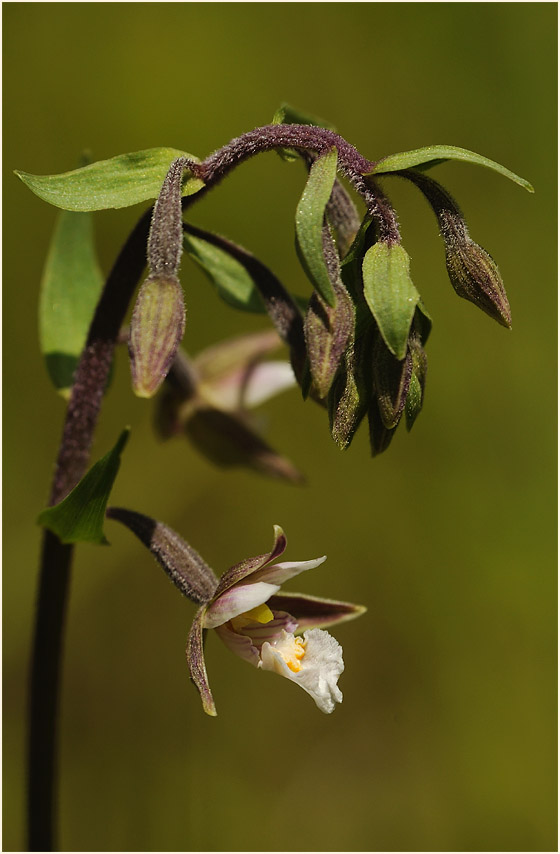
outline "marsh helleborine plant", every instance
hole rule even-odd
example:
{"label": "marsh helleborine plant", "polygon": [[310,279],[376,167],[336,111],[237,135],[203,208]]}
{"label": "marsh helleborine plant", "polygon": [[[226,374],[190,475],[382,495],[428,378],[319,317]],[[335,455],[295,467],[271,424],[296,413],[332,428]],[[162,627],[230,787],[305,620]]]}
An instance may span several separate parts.
{"label": "marsh helleborine plant", "polygon": [[[156,429],[162,439],[185,434],[208,459],[221,466],[247,466],[260,473],[299,484],[303,478],[295,466],[267,445],[250,421],[249,408],[297,382],[303,395],[327,410],[331,434],[339,448],[348,448],[361,422],[367,418],[373,456],[386,450],[403,418],[410,430],[423,406],[427,371],[426,347],[432,319],[411,278],[409,257],[402,245],[397,216],[378,180],[397,176],[416,185],[434,210],[444,244],[447,271],[455,292],[509,329],[510,307],[497,266],[489,254],[472,240],[462,214],[451,195],[425,172],[449,158],[486,166],[532,191],[530,184],[495,162],[464,149],[439,144],[370,161],[324,122],[282,105],[271,123],[243,134],[202,161],[183,151],[163,147],[119,156],[55,176],[18,175],[38,196],[63,209],[44,274],[40,314],[41,344],[55,387],[69,400],[48,508],[39,517],[45,530],[32,668],[28,803],[31,851],[53,847],[55,731],[62,634],[73,546],[78,541],[105,542],[102,520],[127,435],[86,473],[90,449],[116,345],[128,341],[134,393],[143,398],[156,398]],[[228,647],[259,669],[275,671],[300,685],[326,713],[342,698],[337,682],[343,668],[341,648],[324,628],[363,613],[361,606],[281,591],[282,583],[325,560],[275,563],[287,544],[278,527],[272,551],[237,564],[218,579],[197,553],[169,527],[132,510],[112,508],[107,514],[130,528],[148,547],[184,595],[200,605],[188,637],[187,655],[190,672],[207,713],[216,714],[203,657],[203,633],[213,629]],[[300,160],[307,171],[307,181],[295,213],[296,252],[313,289],[308,299],[293,295],[259,259],[227,238],[193,224],[191,208],[244,160],[273,149],[286,161]],[[183,251],[207,274],[220,297],[237,310],[267,314],[275,330],[219,343],[191,359],[180,347],[187,317],[179,274]],[[154,200],[124,244],[103,288],[87,212]],[[148,274],[138,292],[127,334],[123,323],[147,260]],[[288,348],[289,364],[266,359],[281,342]],[[364,210],[360,214],[339,175],[357,195]]]}

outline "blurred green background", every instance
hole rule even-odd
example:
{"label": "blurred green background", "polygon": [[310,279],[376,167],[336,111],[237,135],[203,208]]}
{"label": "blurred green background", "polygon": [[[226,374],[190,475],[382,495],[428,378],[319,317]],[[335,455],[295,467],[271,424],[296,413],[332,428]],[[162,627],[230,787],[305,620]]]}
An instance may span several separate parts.
{"label": "blurred green background", "polygon": [[[217,571],[269,547],[274,522],[289,534],[288,560],[328,553],[328,562],[289,588],[365,603],[367,615],[335,632],[345,649],[344,702],[332,717],[322,716],[302,690],[250,668],[210,636],[206,661],[220,716],[207,719],[187,675],[183,649],[193,611],[127,530],[108,522],[110,548],[83,546],[77,551],[68,624],[61,723],[60,801],[62,849],[85,850],[537,850],[556,848],[556,636],[555,485],[556,173],[556,4],[96,4],[5,4],[4,9],[4,851],[24,847],[24,738],[27,679],[40,533],[34,522],[48,492],[65,407],[49,385],[36,340],[37,289],[57,211],[36,198],[10,173],[13,168],[45,174],[72,169],[84,147],[97,159],[163,144],[205,155],[247,129],[267,123],[282,100],[328,119],[369,158],[440,142],[459,145],[496,159],[534,183],[534,197],[492,172],[463,164],[445,164],[433,172],[460,201],[474,237],[498,260],[514,314],[511,334],[453,294],[434,217],[416,190],[396,180],[384,184],[398,210],[414,279],[434,319],[425,409],[410,436],[402,427],[387,454],[371,461],[364,427],[344,454],[331,441],[324,413],[293,390],[261,409],[268,439],[306,472],[308,487],[290,487],[241,470],[221,473],[180,440],[160,446],[152,433],[152,405],[132,397],[125,354],[120,352],[92,455],[105,453],[126,423],[133,427],[112,501],[161,518],[181,532]],[[256,252],[293,290],[308,290],[293,248],[293,214],[305,180],[302,168],[268,153],[244,165],[194,210],[196,223],[220,231]],[[266,327],[266,319],[239,315],[219,302],[203,275],[185,258],[182,276],[189,306],[185,345],[192,354],[223,336]],[[101,264],[106,272],[141,209],[127,209],[94,216]]]}

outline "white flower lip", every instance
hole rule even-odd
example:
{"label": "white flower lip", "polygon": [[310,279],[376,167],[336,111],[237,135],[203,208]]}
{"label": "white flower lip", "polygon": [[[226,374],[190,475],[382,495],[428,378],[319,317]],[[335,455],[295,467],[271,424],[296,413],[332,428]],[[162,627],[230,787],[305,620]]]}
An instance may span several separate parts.
{"label": "white flower lip", "polygon": [[343,698],[337,682],[344,669],[341,646],[330,634],[320,629],[312,629],[304,632],[304,656],[298,655],[300,669],[294,672],[289,665],[288,661],[293,664],[294,649],[297,639],[293,635],[283,631],[281,638],[273,644],[267,642],[262,645],[260,667],[265,670],[270,670],[289,679],[302,687],[314,700],[320,710],[328,714],[335,710],[335,703],[341,703]]}

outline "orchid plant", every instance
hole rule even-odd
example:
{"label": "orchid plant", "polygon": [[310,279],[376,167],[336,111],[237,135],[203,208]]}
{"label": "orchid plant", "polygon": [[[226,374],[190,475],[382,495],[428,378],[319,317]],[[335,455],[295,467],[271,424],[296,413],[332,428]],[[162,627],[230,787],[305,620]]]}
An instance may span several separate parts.
{"label": "orchid plant", "polygon": [[[117,344],[128,344],[133,390],[140,398],[155,398],[155,430],[162,439],[183,435],[218,466],[241,466],[297,484],[304,478],[296,466],[271,448],[252,424],[249,409],[298,383],[303,396],[327,410],[331,435],[340,449],[348,448],[360,424],[367,419],[373,456],[386,450],[402,420],[410,430],[424,403],[431,318],[412,279],[395,212],[379,180],[394,177],[412,181],[433,208],[443,241],[447,271],[454,291],[509,329],[511,311],[498,268],[489,254],[472,240],[460,208],[450,194],[426,172],[447,159],[489,167],[532,192],[530,184],[501,165],[466,149],[440,144],[369,161],[327,123],[282,104],[271,124],[249,131],[202,160],[173,148],[151,149],[83,165],[62,175],[39,176],[18,171],[19,178],[38,196],[62,210],[44,271],[40,307],[40,340],[49,376],[68,404],[48,507],[38,517],[44,533],[32,667],[28,804],[30,850],[51,850],[54,846],[56,719],[64,620],[74,545],[82,541],[104,543],[104,515],[125,525],[143,542],[184,595],[199,605],[188,637],[187,656],[190,674],[208,714],[216,715],[203,655],[203,634],[212,629],[227,646],[258,669],[273,671],[300,685],[327,714],[343,699],[337,682],[344,668],[341,647],[325,628],[361,615],[365,608],[345,602],[283,591],[281,584],[325,561],[275,562],[284,552],[287,538],[277,526],[271,551],[237,564],[218,578],[193,548],[168,526],[132,509],[106,508],[129,432],[125,430],[113,448],[88,470],[91,445]],[[312,289],[308,299],[296,296],[252,253],[223,236],[202,229],[192,222],[192,207],[245,159],[273,149],[287,162],[301,161],[308,176],[295,213],[296,250]],[[185,329],[185,298],[178,274],[184,254],[204,270],[220,298],[237,311],[266,314],[274,329],[221,342],[191,358],[180,347]],[[105,283],[95,256],[90,212],[154,201],[127,238]],[[123,324],[147,260],[148,273],[137,293],[128,330]],[[280,345],[287,348],[289,361],[268,358]],[[347,189],[358,195],[358,207]]]}

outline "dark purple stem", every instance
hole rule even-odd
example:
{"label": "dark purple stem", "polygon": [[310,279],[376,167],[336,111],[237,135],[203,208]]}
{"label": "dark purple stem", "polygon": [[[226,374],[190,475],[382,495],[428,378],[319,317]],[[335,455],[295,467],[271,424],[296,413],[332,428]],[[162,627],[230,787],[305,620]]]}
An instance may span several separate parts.
{"label": "dark purple stem", "polygon": [[393,209],[372,180],[363,178],[374,169],[375,163],[366,159],[348,142],[332,131],[314,126],[282,124],[274,124],[255,129],[233,140],[198,164],[190,163],[189,167],[195,175],[203,180],[209,188],[216,184],[241,162],[259,153],[283,147],[322,154],[336,147],[338,155],[338,169],[363,198],[369,213],[376,219],[381,239],[391,242],[399,242],[400,238],[398,226]]}
{"label": "dark purple stem", "polygon": [[[49,851],[55,849],[54,807],[56,800],[56,772],[57,720],[64,627],[73,549],[72,545],[64,545],[52,532],[44,531],[32,658],[28,756],[28,805],[29,851]],[[54,504],[62,500],[80,479],[87,468],[89,453],[116,342],[128,305],[146,262],[146,244],[152,210],[143,215],[123,247],[107,280],[91,325],[86,345],[78,366],[66,417],[49,503]]]}

